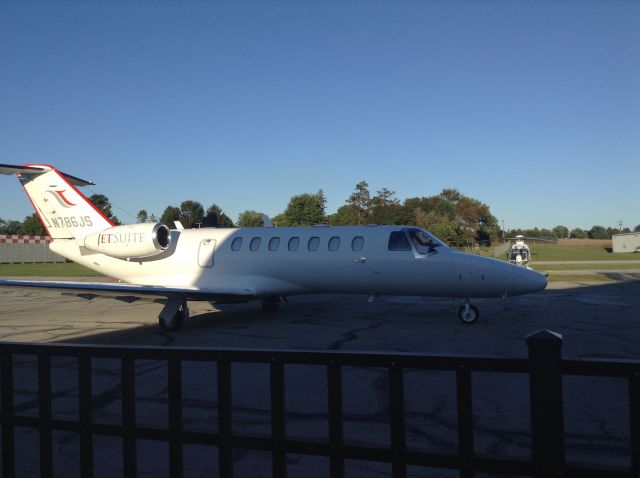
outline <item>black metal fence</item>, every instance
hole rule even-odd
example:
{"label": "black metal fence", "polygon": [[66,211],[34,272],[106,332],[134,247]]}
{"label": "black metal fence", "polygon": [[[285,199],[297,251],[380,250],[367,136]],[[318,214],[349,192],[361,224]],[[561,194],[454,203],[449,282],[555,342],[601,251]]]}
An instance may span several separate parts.
{"label": "black metal fence", "polygon": [[[352,459],[389,463],[394,477],[407,477],[407,467],[413,465],[458,470],[461,477],[472,477],[479,472],[541,477],[640,476],[640,361],[594,360],[562,360],[561,355],[562,337],[549,331],[541,331],[527,337],[529,356],[521,359],[485,357],[371,353],[173,348],[79,346],[0,343],[2,471],[4,477],[16,476],[15,427],[38,429],[40,476],[52,476],[54,454],[53,433],[59,431],[76,432],[80,437],[80,473],[83,478],[94,474],[93,440],[98,435],[122,438],[123,476],[134,477],[138,473],[136,448],[138,440],[154,440],[168,443],[168,467],[172,477],[183,476],[183,446],[193,444],[218,447],[218,477],[233,477],[233,449],[261,450],[271,454],[271,475],[278,478],[287,476],[286,454],[314,455],[329,458],[331,478],[345,476],[345,460]],[[622,378],[628,381],[630,449],[629,468],[597,467],[565,462],[564,411],[562,380],[567,375]],[[474,439],[472,374],[479,372],[528,374],[531,415],[531,459],[512,459],[482,456],[474,451]],[[456,453],[435,453],[407,446],[405,414],[404,373],[407,369],[446,371],[455,375],[457,406],[458,447]],[[390,443],[384,445],[352,443],[345,439],[343,431],[343,367],[382,367],[388,378]],[[294,364],[326,366],[328,434],[327,440],[291,438],[286,434],[285,366]],[[270,365],[271,436],[254,436],[233,432],[231,384],[233,363],[260,363]],[[217,429],[215,433],[190,431],[183,428],[182,403],[183,386],[182,365],[184,361],[201,361],[214,363],[217,370]],[[136,360],[166,361],[168,374],[168,428],[143,427],[136,420]],[[122,422],[116,426],[93,421],[92,394],[92,361],[102,358],[118,359],[120,363]],[[52,414],[52,357],[76,357],[78,365],[78,420],[56,419]],[[14,358],[17,354],[37,356],[38,410],[35,416],[18,415],[14,406]]]}

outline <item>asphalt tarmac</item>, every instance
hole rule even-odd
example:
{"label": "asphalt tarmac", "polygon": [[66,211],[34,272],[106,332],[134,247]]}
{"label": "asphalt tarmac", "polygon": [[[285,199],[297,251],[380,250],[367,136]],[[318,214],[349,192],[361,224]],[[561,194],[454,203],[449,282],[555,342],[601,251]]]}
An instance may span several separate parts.
{"label": "asphalt tarmac", "polygon": [[[396,297],[383,297],[371,304],[362,296],[341,295],[292,297],[274,314],[263,314],[258,303],[214,307],[206,303],[190,303],[191,317],[179,332],[165,333],[157,325],[158,304],[140,303],[129,304],[103,298],[90,301],[45,290],[6,288],[0,291],[1,341],[100,344],[406,352],[527,357],[526,335],[542,328],[562,333],[564,358],[608,358],[640,360],[640,281],[628,280],[603,283],[552,282],[545,292],[528,296],[474,301],[481,314],[478,324],[464,325],[457,318],[458,304],[451,300]],[[615,379],[569,377],[564,380],[566,448],[568,461],[628,466],[630,460],[627,391],[626,382]],[[474,374],[473,397],[476,452],[527,457],[531,451],[527,377],[514,375]],[[455,452],[457,445],[455,383],[453,375],[443,372],[407,373],[406,392],[407,444],[435,451]],[[387,383],[384,370],[353,368],[345,371],[345,439],[383,443],[389,441]],[[310,366],[286,367],[288,435],[326,437],[326,374]],[[233,365],[234,430],[241,433],[270,433],[267,366]],[[186,429],[215,426],[215,367],[194,364],[184,369],[184,420]],[[138,421],[154,425],[166,421],[166,364],[142,362],[137,364]],[[119,423],[118,362],[98,361],[93,364],[95,420]],[[54,414],[73,416],[77,411],[76,363],[62,359],[54,361]],[[26,414],[37,409],[37,382],[33,358],[16,359],[16,408]],[[58,476],[79,476],[78,436],[60,432],[55,435],[54,473]],[[95,476],[116,476],[122,473],[120,441],[108,438],[95,437]],[[138,443],[138,463],[140,475],[168,476],[167,447],[153,442]],[[30,476],[38,474],[37,432],[20,428],[17,434],[18,476]],[[270,454],[238,450],[234,455],[235,476],[270,476]],[[185,476],[215,476],[217,457],[214,449],[185,448]],[[287,459],[290,476],[328,476],[328,459],[289,455]],[[347,463],[347,476],[390,476],[390,466],[358,461]],[[411,476],[457,476],[457,472],[411,468]]]}

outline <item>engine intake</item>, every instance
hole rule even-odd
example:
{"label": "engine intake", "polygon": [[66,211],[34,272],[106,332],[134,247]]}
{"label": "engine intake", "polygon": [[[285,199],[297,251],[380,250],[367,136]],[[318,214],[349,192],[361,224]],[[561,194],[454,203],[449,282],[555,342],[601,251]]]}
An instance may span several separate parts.
{"label": "engine intake", "polygon": [[102,253],[109,256],[124,259],[151,257],[160,253],[167,249],[171,243],[171,237],[168,227],[160,223],[154,224],[147,223],[143,224],[122,225],[109,228],[88,236],[84,240],[84,247],[92,251]]}

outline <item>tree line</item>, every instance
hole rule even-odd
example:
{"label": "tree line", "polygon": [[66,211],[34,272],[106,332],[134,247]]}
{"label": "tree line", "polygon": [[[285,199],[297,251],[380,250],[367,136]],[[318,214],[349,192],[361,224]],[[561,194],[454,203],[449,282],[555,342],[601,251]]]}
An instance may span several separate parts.
{"label": "tree line", "polygon": [[554,239],[610,239],[614,234],[636,232],[640,232],[640,223],[631,231],[629,227],[620,228],[606,227],[599,225],[594,225],[588,230],[577,228],[570,229],[563,225],[559,225],[550,230],[542,228],[524,229],[513,229],[508,232],[509,238],[519,234],[529,237],[536,237]]}
{"label": "tree line", "polygon": [[[353,193],[345,200],[345,204],[332,214],[326,214],[326,197],[322,189],[315,193],[304,193],[292,196],[285,210],[273,217],[271,221],[276,227],[299,226],[308,226],[318,224],[343,225],[365,225],[369,224],[392,225],[413,225],[426,228],[440,237],[450,242],[463,244],[481,241],[495,240],[499,234],[498,220],[492,215],[488,206],[477,200],[466,196],[454,189],[444,189],[439,195],[409,198],[401,202],[394,191],[384,188],[372,195],[366,182],[362,181],[356,185]],[[186,227],[234,227],[232,220],[215,204],[205,211],[201,204],[196,201],[185,201],[179,206],[167,206],[159,221],[169,225],[178,220]],[[264,214],[260,211],[246,210],[238,214],[237,227],[262,227]]]}
{"label": "tree line", "polygon": [[[520,234],[530,237],[607,239],[621,230],[595,225],[588,231],[578,228],[570,229],[560,224],[552,229],[513,229],[509,231],[502,231],[495,216],[491,212],[489,206],[476,199],[464,195],[452,188],[443,189],[438,195],[413,197],[400,201],[394,191],[384,188],[372,194],[366,181],[360,181],[342,206],[334,214],[326,214],[326,197],[322,189],[315,193],[304,193],[292,196],[285,210],[272,218],[272,222],[276,227],[297,226],[306,226],[318,224],[343,225],[407,225],[425,228],[452,245],[466,245],[476,243],[490,244],[495,241]],[[201,203],[191,200],[185,200],[178,206],[171,205],[166,207],[159,221],[172,227],[177,219],[186,228],[209,227],[264,227],[262,211],[246,210],[240,213],[236,225],[218,204],[214,203],[205,210]],[[0,221],[0,234],[45,235],[45,230],[35,213],[21,221]],[[100,194],[95,194],[88,198],[115,224],[121,223],[113,213],[108,198]],[[158,222],[156,216],[143,209],[137,213],[137,222]],[[640,224],[633,229],[640,233]],[[627,227],[621,232],[631,232]]]}

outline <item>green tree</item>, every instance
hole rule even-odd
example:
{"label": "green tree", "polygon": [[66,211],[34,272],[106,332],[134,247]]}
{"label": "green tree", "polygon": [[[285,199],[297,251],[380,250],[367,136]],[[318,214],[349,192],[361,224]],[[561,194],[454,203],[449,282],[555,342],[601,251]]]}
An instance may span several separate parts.
{"label": "green tree", "polygon": [[175,227],[175,221],[181,219],[181,212],[180,208],[173,206],[168,206],[163,213],[160,219],[160,223],[164,224],[171,228]]}
{"label": "green tree", "polygon": [[271,218],[272,224],[276,227],[289,227],[290,225],[284,213],[280,213]]}
{"label": "green tree", "polygon": [[640,232],[640,224],[638,225],[636,225],[633,231],[636,232]]}
{"label": "green tree", "polygon": [[2,221],[2,226],[0,229],[0,234],[13,235],[20,234],[22,224],[16,220],[9,220],[7,221]]}
{"label": "green tree", "polygon": [[112,209],[111,205],[107,196],[100,194],[94,194],[89,197],[90,201],[112,222],[117,225],[120,224],[119,219],[112,213]]}
{"label": "green tree", "polygon": [[357,225],[363,224],[364,216],[362,209],[352,204],[345,204],[339,208],[335,213],[328,216],[327,221],[329,224],[338,226]]}
{"label": "green tree", "polygon": [[239,214],[238,221],[238,227],[264,227],[263,213],[258,212],[253,210],[245,210]]}
{"label": "green tree", "polygon": [[203,227],[208,227],[229,228],[234,227],[232,220],[228,217],[218,205],[214,204],[207,209],[205,216],[203,220]]}
{"label": "green tree", "polygon": [[407,221],[413,219],[413,215],[410,210],[408,212],[395,196],[395,192],[385,188],[377,192],[375,196],[371,199],[369,213],[366,222],[370,224],[382,224],[387,225],[398,224],[407,224]]}
{"label": "green tree", "polygon": [[570,231],[569,237],[571,238],[580,239],[584,239],[588,238],[588,236],[587,232],[580,228],[575,228]]}
{"label": "green tree", "polygon": [[137,223],[146,223],[148,220],[148,214],[146,210],[142,209],[137,214]]}
{"label": "green tree", "polygon": [[435,211],[426,212],[419,208],[414,209],[415,219],[415,225],[421,228],[428,230],[439,238],[447,242],[456,238],[456,224],[446,216],[439,214]]}
{"label": "green tree", "polygon": [[372,207],[385,207],[385,206],[398,204],[401,202],[395,197],[396,193],[385,187],[381,190],[377,191],[376,195],[371,199],[371,203]]}
{"label": "green tree", "polygon": [[372,209],[370,214],[367,219],[367,223],[371,224],[390,225],[404,225],[414,218],[414,216],[400,204],[396,203],[389,203],[391,204],[376,206]]}
{"label": "green tree", "polygon": [[596,225],[594,225],[588,233],[589,238],[592,239],[609,239],[610,237],[606,230],[607,229],[602,226]]}
{"label": "green tree", "polygon": [[326,220],[325,210],[326,204],[326,199],[322,190],[320,190],[315,194],[304,193],[292,196],[286,209],[284,215],[288,223],[293,226],[306,226],[324,223]]}
{"label": "green tree", "polygon": [[346,201],[347,209],[343,210],[340,214],[343,220],[349,218],[349,223],[343,225],[361,225],[365,224],[372,205],[371,198],[367,182],[363,180],[356,184],[355,190]]}
{"label": "green tree", "polygon": [[185,228],[191,228],[198,227],[198,224],[203,222],[205,214],[203,206],[199,202],[190,200],[186,200],[181,203],[180,208],[180,220],[182,224]]}
{"label": "green tree", "polygon": [[569,231],[567,227],[560,225],[558,225],[552,229],[553,234],[558,238],[568,238],[569,236]]}
{"label": "green tree", "polygon": [[[412,211],[414,224],[420,219],[422,225],[427,217],[429,223],[440,225],[443,231],[439,235],[443,240],[459,244],[468,244],[476,242],[489,243],[496,240],[500,229],[496,218],[491,213],[489,206],[475,199],[465,196],[455,189],[451,188],[442,189],[440,194],[434,196],[409,198],[404,201],[404,211]],[[416,213],[417,208],[428,216],[422,216]],[[426,225],[427,229],[432,230],[433,226]]]}
{"label": "green tree", "polygon": [[25,217],[24,221],[22,222],[20,234],[41,236],[46,235],[46,231],[42,223],[36,213],[35,213],[30,216]]}
{"label": "green tree", "polygon": [[440,194],[440,197],[454,204],[457,204],[464,196],[457,190],[453,188],[444,188]]}

